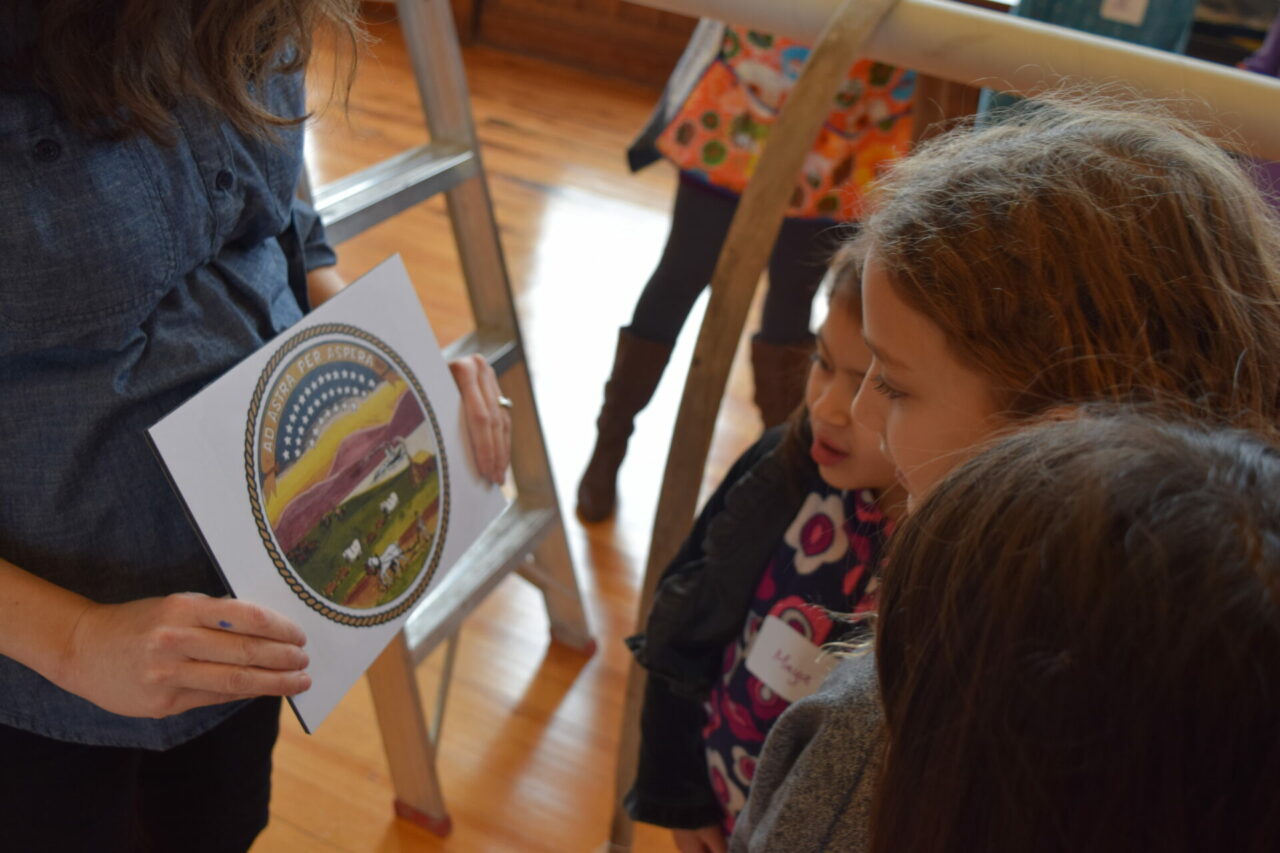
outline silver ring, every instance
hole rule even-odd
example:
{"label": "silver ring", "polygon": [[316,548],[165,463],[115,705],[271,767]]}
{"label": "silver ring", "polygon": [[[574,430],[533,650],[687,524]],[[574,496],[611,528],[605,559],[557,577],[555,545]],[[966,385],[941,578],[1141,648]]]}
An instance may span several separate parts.
{"label": "silver ring", "polygon": [[505,409],[509,410],[513,408],[514,404],[512,400],[504,395],[499,395],[497,399],[498,405]]}

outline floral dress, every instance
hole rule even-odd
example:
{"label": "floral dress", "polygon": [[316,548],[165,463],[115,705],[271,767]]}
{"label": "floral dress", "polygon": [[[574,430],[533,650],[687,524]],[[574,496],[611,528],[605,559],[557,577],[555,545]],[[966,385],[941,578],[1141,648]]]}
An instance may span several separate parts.
{"label": "floral dress", "polygon": [[[808,57],[810,49],[799,42],[728,25],[721,50],[657,140],[657,150],[680,169],[724,190],[740,195],[754,170],[761,150]],[[906,154],[910,146],[915,72],[863,59],[853,63],[812,148],[806,159],[785,215],[796,218],[823,218],[848,221],[861,217],[867,187],[889,163]]]}
{"label": "floral dress", "polygon": [[776,616],[815,645],[846,639],[859,628],[831,614],[864,614],[876,607],[878,579],[876,575],[877,556],[891,525],[866,491],[843,492],[824,486],[808,495],[763,573],[752,600],[743,631],[726,649],[721,677],[713,687],[707,701],[707,722],[703,731],[710,782],[724,810],[724,829],[729,835],[749,793],[757,759],[771,726],[789,705],[745,667],[750,647],[766,616]]}

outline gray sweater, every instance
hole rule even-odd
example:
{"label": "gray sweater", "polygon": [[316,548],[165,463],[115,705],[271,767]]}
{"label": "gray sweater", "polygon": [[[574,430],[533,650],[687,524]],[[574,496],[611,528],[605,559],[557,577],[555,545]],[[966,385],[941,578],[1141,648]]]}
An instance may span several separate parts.
{"label": "gray sweater", "polygon": [[848,658],[833,671],[818,692],[792,705],[779,719],[768,736],[755,773],[748,801],[737,821],[729,847],[730,853],[846,853],[860,853],[868,848],[870,811],[881,751],[882,731],[874,655],[866,653]]}

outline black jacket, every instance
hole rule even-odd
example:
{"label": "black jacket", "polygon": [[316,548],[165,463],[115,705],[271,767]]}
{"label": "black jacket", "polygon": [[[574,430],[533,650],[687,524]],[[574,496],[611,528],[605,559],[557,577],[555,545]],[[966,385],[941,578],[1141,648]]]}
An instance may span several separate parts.
{"label": "black jacket", "polygon": [[753,593],[768,562],[808,492],[822,484],[816,466],[806,458],[801,471],[778,451],[786,425],[770,430],[737,460],[700,514],[691,533],[660,579],[644,632],[626,640],[637,660],[649,672],[642,711],[640,755],[636,780],[624,803],[633,820],[674,828],[694,828],[720,823],[723,812],[709,782],[701,730],[706,721],[703,703],[721,670],[725,648],[741,633]]}

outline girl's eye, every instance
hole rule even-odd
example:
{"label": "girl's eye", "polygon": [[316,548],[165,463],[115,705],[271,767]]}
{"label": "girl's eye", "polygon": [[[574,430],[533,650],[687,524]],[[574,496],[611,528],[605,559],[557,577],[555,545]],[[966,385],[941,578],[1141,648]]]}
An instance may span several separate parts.
{"label": "girl's eye", "polygon": [[830,373],[832,369],[828,362],[825,360],[820,352],[814,351],[810,357],[813,363],[823,372]]}
{"label": "girl's eye", "polygon": [[876,376],[873,380],[875,390],[886,397],[887,399],[894,400],[905,396],[904,393],[894,388],[887,383],[882,376]]}

